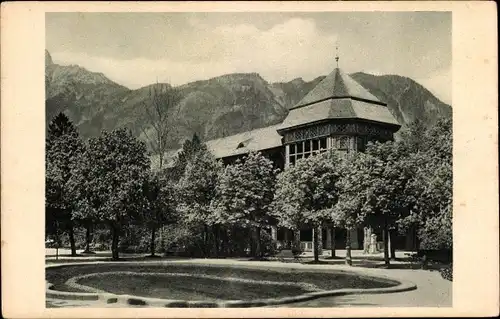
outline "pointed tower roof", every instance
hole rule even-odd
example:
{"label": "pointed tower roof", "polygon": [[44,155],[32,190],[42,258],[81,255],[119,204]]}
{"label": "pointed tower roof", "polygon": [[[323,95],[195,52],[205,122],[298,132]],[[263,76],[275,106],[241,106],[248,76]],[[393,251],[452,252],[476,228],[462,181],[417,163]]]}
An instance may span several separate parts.
{"label": "pointed tower roof", "polygon": [[338,68],[337,68],[328,75],[301,100],[292,108],[304,106],[318,101],[330,98],[336,98],[355,97],[381,104],[383,103],[359,84],[353,79]]}
{"label": "pointed tower roof", "polygon": [[319,121],[337,119],[359,119],[372,121],[390,125],[399,126],[398,122],[390,112],[386,105],[369,92],[351,77],[337,68],[327,76],[290,110],[289,114],[282,124],[279,131],[287,130],[296,126],[304,126]]}

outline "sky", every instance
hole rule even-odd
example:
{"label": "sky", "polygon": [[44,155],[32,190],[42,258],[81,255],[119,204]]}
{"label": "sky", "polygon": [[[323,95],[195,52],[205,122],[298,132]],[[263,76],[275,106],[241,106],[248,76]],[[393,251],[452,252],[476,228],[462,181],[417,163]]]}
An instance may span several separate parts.
{"label": "sky", "polygon": [[101,72],[112,80],[129,88],[134,89],[156,82],[166,82],[177,85],[230,73],[258,73],[269,82],[289,81],[300,77],[307,81],[331,72],[336,66],[335,58],[338,46],[339,66],[346,72],[364,72],[377,75],[394,74],[410,77],[423,85],[444,102],[451,104],[451,90],[452,34],[451,13],[443,12],[277,12],[171,13],[46,13],[46,48],[50,53],[55,63],[63,65],[76,64],[95,72]]}

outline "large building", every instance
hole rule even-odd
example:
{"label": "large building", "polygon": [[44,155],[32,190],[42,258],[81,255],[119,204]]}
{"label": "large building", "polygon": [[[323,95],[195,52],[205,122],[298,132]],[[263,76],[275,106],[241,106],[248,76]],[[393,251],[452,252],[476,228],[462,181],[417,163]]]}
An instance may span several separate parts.
{"label": "large building", "polygon": [[[282,169],[298,160],[332,149],[342,152],[364,151],[367,141],[392,141],[394,133],[400,130],[400,126],[385,104],[337,67],[290,110],[289,114],[281,124],[254,130],[206,142],[209,150],[217,157],[227,163],[251,151],[260,151],[274,161],[275,165]],[[286,246],[298,236],[303,250],[312,250],[312,229],[304,229],[295,233],[287,229],[273,230],[273,236]],[[336,248],[346,248],[346,230],[324,227],[320,236],[323,248],[330,248],[334,239]],[[351,249],[361,249],[370,235],[368,229],[354,229],[350,233]],[[397,236],[392,244],[399,249],[414,249],[415,243],[413,233],[406,236]]]}
{"label": "large building", "polygon": [[[363,151],[368,141],[392,141],[394,133],[400,129],[400,125],[388,109],[387,104],[375,97],[352,78],[337,67],[292,108],[282,123],[205,142],[208,148],[216,158],[227,164],[252,151],[260,151],[274,162],[277,167],[284,169],[298,160],[332,149],[342,152],[352,152]],[[286,229],[272,229],[273,237],[286,246],[298,238],[304,250],[312,250],[312,230],[305,228],[299,232]],[[330,248],[334,239],[336,248],[345,248],[347,235],[346,230],[328,226],[323,228],[319,236],[322,248]],[[350,232],[351,249],[361,249],[370,235],[368,229],[355,229]],[[414,233],[406,236],[398,236],[392,244],[399,249],[412,249],[416,246]]]}

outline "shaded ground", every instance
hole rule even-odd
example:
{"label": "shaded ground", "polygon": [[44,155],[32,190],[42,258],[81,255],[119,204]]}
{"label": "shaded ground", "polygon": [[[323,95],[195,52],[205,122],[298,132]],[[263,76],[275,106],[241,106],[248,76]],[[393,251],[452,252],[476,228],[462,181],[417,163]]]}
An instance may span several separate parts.
{"label": "shaded ground", "polygon": [[[139,265],[131,263],[111,263],[79,265],[46,269],[46,280],[54,285],[55,290],[70,291],[79,291],[76,289],[68,286],[64,283],[69,279],[76,276],[94,273],[120,271],[130,271],[138,273],[179,273],[216,276],[223,278],[239,278],[257,281],[266,281],[308,283],[316,286],[321,289],[328,290],[347,288],[373,288],[395,286],[397,282],[390,283],[373,280],[367,277],[338,272],[333,269],[325,269],[313,271],[306,269],[280,268],[263,268],[255,269],[255,263],[252,264],[253,268],[241,268],[234,264],[220,264],[213,267],[201,265],[164,263],[149,265],[145,264]],[[89,283],[89,286],[110,292],[126,294],[136,294],[143,296],[172,299],[184,299],[166,295],[168,292],[182,294],[191,294],[196,295],[196,291],[201,292],[205,291],[208,298],[214,298],[214,292],[222,299],[246,299],[244,290],[248,290],[251,295],[250,298],[271,298],[286,295],[298,295],[303,291],[286,287],[280,287],[265,285],[252,285],[244,286],[223,281],[204,281],[199,278],[190,278],[182,277],[178,279],[158,276],[146,278],[134,278],[111,274],[105,277],[94,277],[80,281],[82,284]],[[150,288],[162,295],[156,295],[149,291]],[[224,293],[225,288],[230,293]]]}
{"label": "shaded ground", "polygon": [[152,275],[147,276],[116,274],[112,274],[104,276],[94,277],[84,279],[78,282],[87,286],[96,287],[105,291],[117,294],[126,294],[138,296],[166,299],[193,300],[213,301],[218,299],[227,300],[237,299],[249,300],[261,298],[270,298],[299,295],[308,292],[308,291],[298,286],[286,285],[264,284],[257,282],[252,282],[226,281],[218,279],[195,277],[156,276]]}

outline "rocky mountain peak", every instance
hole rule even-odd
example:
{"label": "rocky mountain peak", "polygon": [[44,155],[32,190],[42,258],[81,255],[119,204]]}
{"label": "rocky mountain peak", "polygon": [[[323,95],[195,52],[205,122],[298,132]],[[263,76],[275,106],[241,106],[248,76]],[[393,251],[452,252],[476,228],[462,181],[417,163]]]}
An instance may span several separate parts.
{"label": "rocky mountain peak", "polygon": [[54,64],[51,56],[48,50],[45,50],[45,65],[47,66],[52,65]]}
{"label": "rocky mountain peak", "polygon": [[[285,118],[289,110],[322,80],[325,76],[319,76],[311,81],[304,81],[301,77],[288,82],[269,83],[257,73],[234,73],[188,83],[178,86],[182,99],[178,109],[172,110],[173,132],[168,147],[175,148],[180,146],[179,141],[190,138],[194,132],[198,132],[203,140],[213,139],[279,123]],[[50,53],[46,50],[46,117],[48,121],[60,111],[64,111],[77,126],[84,137],[97,136],[103,129],[110,130],[120,127],[130,128],[138,137],[142,136],[144,129],[149,130],[151,125],[144,110],[144,104],[147,100],[149,88],[157,84],[151,84],[135,90],[130,90],[114,82],[101,73],[93,72],[79,66],[64,66],[53,63]],[[427,124],[440,117],[451,117],[451,108],[439,100],[423,87],[411,79],[393,75],[377,76],[361,72],[350,75],[359,83],[379,99],[387,103],[390,111],[403,126],[416,119],[423,119]]]}
{"label": "rocky mountain peak", "polygon": [[300,77],[298,78],[296,78],[291,81],[292,84],[297,86],[298,85],[304,85],[305,81]]}

